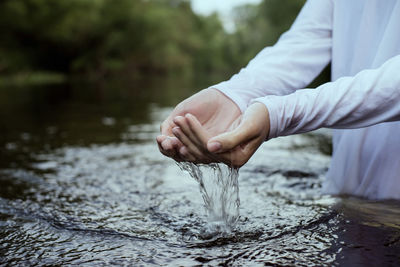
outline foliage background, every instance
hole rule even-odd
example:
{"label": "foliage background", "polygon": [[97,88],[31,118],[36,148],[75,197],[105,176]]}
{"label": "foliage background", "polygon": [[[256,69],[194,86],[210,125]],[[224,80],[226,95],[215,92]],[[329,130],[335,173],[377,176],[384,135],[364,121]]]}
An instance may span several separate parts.
{"label": "foliage background", "polygon": [[0,24],[2,35],[0,42],[0,76],[6,76],[22,73],[53,73],[95,79],[118,75],[137,77],[149,74],[163,76],[174,74],[186,76],[215,75],[227,78],[241,68],[265,46],[274,44],[281,33],[289,28],[304,2],[303,0],[264,0],[260,5],[247,5],[236,8],[233,13],[236,29],[232,34],[225,30],[217,14],[206,16],[199,15],[193,12],[190,1],[181,0],[3,0],[0,3]]}

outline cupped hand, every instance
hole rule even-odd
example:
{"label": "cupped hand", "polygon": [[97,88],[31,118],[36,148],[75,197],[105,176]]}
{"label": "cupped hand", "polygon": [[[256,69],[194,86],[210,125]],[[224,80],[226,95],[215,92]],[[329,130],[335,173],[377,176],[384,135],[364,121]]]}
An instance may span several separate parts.
{"label": "cupped hand", "polygon": [[256,102],[249,107],[241,118],[235,121],[229,126],[229,130],[216,136],[207,129],[194,115],[190,114],[175,117],[174,122],[177,126],[173,128],[173,133],[184,146],[184,151],[180,151],[182,160],[199,163],[222,162],[230,166],[236,167],[240,167],[246,163],[268,136],[270,127],[268,110],[264,104]]}
{"label": "cupped hand", "polygon": [[[232,125],[237,125],[241,115],[240,109],[237,106],[233,101],[222,93],[215,89],[205,89],[188,98],[176,106],[172,112],[160,126],[161,134],[156,139],[161,153],[178,161],[191,161],[188,159],[195,159],[190,155],[195,152],[189,150],[187,146],[182,143],[173,132],[177,125],[174,119],[177,117],[182,117],[187,114],[191,114],[196,117],[199,122],[210,137],[218,135],[229,130]],[[207,162],[205,155],[208,151],[203,146],[199,146],[198,150],[195,151],[199,153],[203,151],[203,161]]]}

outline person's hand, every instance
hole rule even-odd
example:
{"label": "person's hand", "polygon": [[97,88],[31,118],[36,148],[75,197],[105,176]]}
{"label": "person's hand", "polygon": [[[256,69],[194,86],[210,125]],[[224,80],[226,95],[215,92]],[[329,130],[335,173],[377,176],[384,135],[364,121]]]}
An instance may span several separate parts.
{"label": "person's hand", "polygon": [[239,125],[235,124],[238,120],[231,124],[231,130],[216,136],[209,132],[196,117],[191,114],[176,117],[174,121],[177,126],[173,128],[173,132],[187,149],[180,157],[184,160],[199,163],[222,162],[230,166],[236,167],[240,167],[245,164],[268,136],[270,127],[268,110],[263,103],[253,103],[246,111],[242,117]]}
{"label": "person's hand", "polygon": [[[157,142],[161,153],[178,161],[189,161],[189,158],[192,159],[188,149],[173,133],[173,128],[177,127],[177,125],[174,121],[175,118],[184,116],[189,113],[195,116],[201,124],[206,132],[211,136],[215,136],[221,133],[228,131],[232,125],[237,125],[241,115],[240,109],[237,106],[233,101],[222,93],[215,89],[205,89],[185,100],[176,106],[176,107],[168,117],[161,125],[161,135],[157,136]],[[202,152],[208,153],[207,149],[202,148]],[[203,156],[203,161],[206,162],[204,154]]]}

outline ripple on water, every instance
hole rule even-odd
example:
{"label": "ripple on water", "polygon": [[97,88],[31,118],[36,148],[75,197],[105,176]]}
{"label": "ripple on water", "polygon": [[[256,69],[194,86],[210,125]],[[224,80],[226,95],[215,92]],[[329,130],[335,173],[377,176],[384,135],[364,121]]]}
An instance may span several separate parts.
{"label": "ripple on water", "polygon": [[[35,156],[37,161],[28,168],[0,170],[0,263],[11,265],[77,265],[84,266],[131,265],[135,266],[162,265],[178,266],[207,265],[245,266],[252,265],[313,266],[351,265],[378,261],[394,265],[398,262],[399,242],[398,203],[378,203],[337,199],[320,195],[319,190],[330,157],[318,152],[318,148],[310,144],[310,137],[295,136],[290,138],[273,140],[262,146],[251,160],[240,171],[240,207],[236,188],[238,181],[228,180],[231,193],[221,199],[233,199],[225,209],[233,209],[233,213],[227,212],[233,218],[227,222],[236,222],[230,231],[221,231],[204,234],[204,227],[209,221],[198,182],[174,165],[173,161],[162,157],[153,143],[124,143],[83,147],[67,147]],[[203,171],[203,178],[217,177],[213,185],[221,183],[215,173],[217,167]],[[210,196],[215,188],[209,187],[206,180],[203,185]],[[130,129],[130,133],[155,130],[139,128]],[[228,168],[220,170],[228,178]]]}

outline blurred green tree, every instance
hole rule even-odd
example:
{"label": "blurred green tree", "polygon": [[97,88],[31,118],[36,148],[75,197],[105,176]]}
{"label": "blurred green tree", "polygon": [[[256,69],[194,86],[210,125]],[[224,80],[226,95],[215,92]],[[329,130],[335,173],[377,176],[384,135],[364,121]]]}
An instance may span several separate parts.
{"label": "blurred green tree", "polygon": [[258,5],[246,5],[238,7],[234,11],[234,15],[236,26],[236,31],[232,37],[237,46],[232,46],[236,51],[232,52],[236,56],[232,57],[237,60],[237,64],[247,62],[266,46],[271,46],[276,42],[281,34],[288,30],[299,12],[301,8],[304,4],[305,0],[295,1],[269,0],[264,0]]}
{"label": "blurred green tree", "polygon": [[12,73],[24,71],[43,70],[72,74],[89,74],[93,77],[102,77],[110,73],[123,72],[132,75],[143,73],[167,74],[172,72],[185,74],[202,73],[216,73],[226,76],[236,71],[250,60],[264,46],[273,44],[281,33],[289,27],[302,5],[304,1],[280,0],[265,0],[259,5],[246,5],[235,10],[236,31],[232,33],[226,32],[217,14],[202,16],[194,13],[188,0],[72,0],[65,1],[55,0],[1,0],[0,5],[0,27],[2,34],[0,41],[0,73]]}

